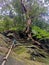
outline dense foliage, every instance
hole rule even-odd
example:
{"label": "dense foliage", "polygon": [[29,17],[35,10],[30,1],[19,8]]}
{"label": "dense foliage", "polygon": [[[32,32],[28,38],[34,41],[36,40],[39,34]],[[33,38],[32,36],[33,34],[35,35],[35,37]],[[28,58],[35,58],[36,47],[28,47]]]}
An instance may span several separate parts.
{"label": "dense foliage", "polygon": [[49,38],[49,32],[48,32],[45,30],[44,30],[37,26],[33,26],[32,29],[32,31],[34,35],[32,36],[36,36],[35,37],[40,39],[43,38],[41,39],[46,38],[44,39],[48,38]]}

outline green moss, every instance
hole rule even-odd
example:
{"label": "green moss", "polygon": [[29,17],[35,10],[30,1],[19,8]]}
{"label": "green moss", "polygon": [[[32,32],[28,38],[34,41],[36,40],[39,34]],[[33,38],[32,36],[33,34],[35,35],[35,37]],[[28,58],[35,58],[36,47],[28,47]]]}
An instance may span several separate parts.
{"label": "green moss", "polygon": [[14,49],[14,52],[17,54],[21,54],[26,51],[26,48],[24,47],[18,47]]}

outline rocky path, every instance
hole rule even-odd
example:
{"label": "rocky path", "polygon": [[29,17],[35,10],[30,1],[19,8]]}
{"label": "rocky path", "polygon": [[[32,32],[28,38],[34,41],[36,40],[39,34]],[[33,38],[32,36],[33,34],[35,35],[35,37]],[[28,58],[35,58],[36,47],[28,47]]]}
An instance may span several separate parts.
{"label": "rocky path", "polygon": [[[21,62],[11,57],[9,57],[5,65],[27,65],[25,64],[23,63],[25,62]],[[3,56],[1,54],[0,56],[0,65],[1,65],[3,60]]]}

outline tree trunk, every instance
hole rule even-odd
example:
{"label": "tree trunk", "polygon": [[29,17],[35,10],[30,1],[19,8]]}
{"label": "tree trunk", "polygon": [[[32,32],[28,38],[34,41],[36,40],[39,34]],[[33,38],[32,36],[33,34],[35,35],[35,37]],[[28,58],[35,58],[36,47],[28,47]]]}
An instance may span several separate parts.
{"label": "tree trunk", "polygon": [[21,0],[22,9],[24,10],[22,10],[26,17],[27,14],[27,19],[28,17],[26,25],[25,34],[28,34],[26,35],[30,38],[32,38],[31,33],[31,19],[28,14],[29,12],[29,11],[25,6],[23,0]]}
{"label": "tree trunk", "polygon": [[32,38],[31,31],[31,19],[29,17],[26,24],[27,24],[26,27],[25,32],[27,35],[29,40],[29,37],[31,39]]}

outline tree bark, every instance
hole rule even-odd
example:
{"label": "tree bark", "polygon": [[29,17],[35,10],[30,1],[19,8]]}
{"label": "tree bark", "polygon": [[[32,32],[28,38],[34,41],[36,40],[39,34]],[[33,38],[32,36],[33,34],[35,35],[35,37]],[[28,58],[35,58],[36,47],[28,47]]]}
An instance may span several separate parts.
{"label": "tree bark", "polygon": [[29,12],[29,11],[25,6],[24,2],[23,1],[25,0],[21,0],[21,4],[23,9],[22,11],[24,12],[25,16],[27,16],[28,19],[27,19],[25,32],[28,36],[29,38],[33,37],[31,35],[31,19],[28,14]]}

